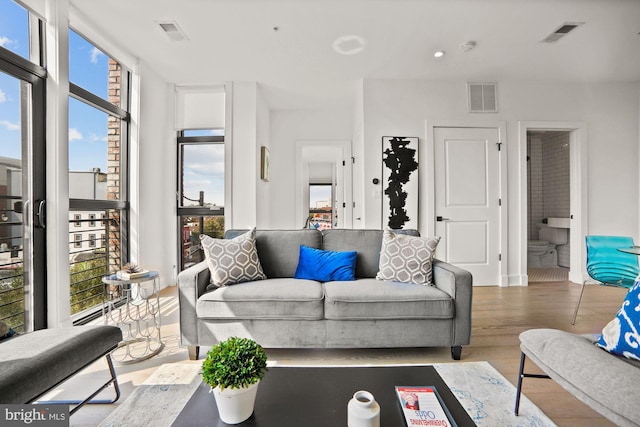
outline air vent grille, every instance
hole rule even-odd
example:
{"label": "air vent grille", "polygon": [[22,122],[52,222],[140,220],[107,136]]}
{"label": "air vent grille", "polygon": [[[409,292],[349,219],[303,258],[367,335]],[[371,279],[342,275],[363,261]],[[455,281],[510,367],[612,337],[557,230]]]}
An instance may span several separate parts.
{"label": "air vent grille", "polygon": [[170,40],[177,42],[189,40],[186,35],[175,21],[165,21],[163,22],[157,22],[157,24],[164,33],[168,36]]}
{"label": "air vent grille", "polygon": [[497,83],[493,82],[475,82],[467,84],[468,94],[468,100],[469,112],[474,113],[494,113],[498,112],[497,101]]}
{"label": "air vent grille", "polygon": [[547,43],[552,43],[556,42],[578,27],[584,24],[583,22],[575,22],[571,23],[565,23],[559,27],[554,31],[542,40],[542,42]]}

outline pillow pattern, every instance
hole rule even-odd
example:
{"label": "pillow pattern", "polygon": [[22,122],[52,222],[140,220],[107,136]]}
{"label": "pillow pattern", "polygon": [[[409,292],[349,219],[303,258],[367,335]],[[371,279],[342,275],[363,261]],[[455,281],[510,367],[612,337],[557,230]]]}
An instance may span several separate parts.
{"label": "pillow pattern", "polygon": [[376,276],[377,279],[407,283],[412,283],[426,285],[432,285],[432,263],[436,248],[441,237],[431,237],[427,238],[398,234],[388,229],[386,229],[383,235],[379,264],[379,270]]}
{"label": "pillow pattern", "polygon": [[331,281],[351,281],[355,280],[355,272],[357,252],[355,251],[342,252],[323,250],[300,245],[300,251],[297,269],[294,277],[298,279],[306,279],[324,282]]}
{"label": "pillow pattern", "polygon": [[627,294],[622,305],[615,318],[610,321],[603,329],[602,334],[596,344],[611,353],[617,355],[632,359],[640,360],[640,279],[636,279],[635,283]]}
{"label": "pillow pattern", "polygon": [[205,235],[201,235],[200,238],[205,255],[205,259],[211,272],[211,284],[217,287],[226,286],[238,283],[266,279],[257,253],[255,241],[255,228],[246,233],[231,239],[215,239]]}

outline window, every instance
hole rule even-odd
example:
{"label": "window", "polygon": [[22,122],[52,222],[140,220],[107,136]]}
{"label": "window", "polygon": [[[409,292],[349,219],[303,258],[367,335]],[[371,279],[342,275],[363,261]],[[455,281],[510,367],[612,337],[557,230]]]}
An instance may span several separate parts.
{"label": "window", "polygon": [[[82,212],[91,228],[91,234],[84,234],[84,239],[90,243],[79,251],[70,251],[71,297],[71,310],[75,323],[81,322],[98,312],[102,301],[102,276],[117,271],[128,259],[128,201],[127,168],[130,115],[128,111],[130,72],[101,49],[70,29],[69,34],[69,65],[70,87],[69,112],[69,205],[71,211]],[[99,249],[96,244],[96,231],[100,232],[102,245]]]}
{"label": "window", "polygon": [[333,190],[333,185],[329,183],[330,184],[309,184],[309,201],[310,199],[308,226],[310,228],[315,228],[320,230],[332,228],[334,211],[333,213]]}
{"label": "window", "polygon": [[45,136],[46,72],[41,54],[41,47],[44,24],[39,18],[17,2],[9,0],[0,0],[0,171],[0,286],[0,320],[16,331],[22,333],[46,327],[47,317],[46,278],[46,233],[41,220],[46,196],[45,158],[46,154]]}
{"label": "window", "polygon": [[74,227],[80,227],[81,225],[81,214],[74,214]]}
{"label": "window", "polygon": [[180,253],[180,271],[204,259],[199,239],[199,234],[206,234],[216,238],[221,238],[224,233],[224,171],[225,159],[224,130],[186,130],[178,132],[178,168],[179,204],[178,208]]}
{"label": "window", "polygon": [[77,248],[81,248],[82,246],[82,234],[74,234],[74,247]]}
{"label": "window", "polygon": [[25,59],[30,60],[30,56],[29,51],[30,47],[29,26],[29,12],[25,9],[13,1],[7,0],[1,0],[0,12],[0,27],[2,30],[0,36],[0,46],[20,56]]}

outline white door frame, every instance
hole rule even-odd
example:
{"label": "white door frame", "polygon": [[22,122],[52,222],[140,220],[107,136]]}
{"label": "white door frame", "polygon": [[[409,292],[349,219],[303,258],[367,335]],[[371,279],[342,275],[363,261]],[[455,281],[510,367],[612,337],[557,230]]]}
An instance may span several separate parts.
{"label": "white door frame", "polygon": [[424,213],[420,215],[420,234],[430,236],[435,234],[436,225],[435,208],[435,128],[488,128],[497,130],[502,153],[499,162],[500,166],[499,179],[501,204],[499,209],[500,213],[500,222],[499,226],[500,234],[498,245],[502,257],[499,267],[500,276],[498,286],[508,286],[507,268],[508,264],[508,244],[507,214],[508,198],[507,175],[507,156],[506,121],[468,121],[446,120],[426,120],[425,124],[426,134],[426,145],[425,156],[420,159],[422,164],[426,165],[426,169],[421,167],[421,174],[423,170],[425,176],[421,178],[420,197],[424,202]]}
{"label": "white door frame", "polygon": [[528,286],[527,263],[527,217],[528,203],[527,180],[527,130],[570,131],[570,212],[572,217],[570,232],[570,266],[569,281],[581,284],[586,276],[586,247],[584,243],[584,238],[587,233],[588,215],[588,210],[587,135],[585,122],[563,121],[519,121],[519,168],[520,188],[519,192],[520,204],[520,285]]}
{"label": "white door frame", "polygon": [[295,223],[302,228],[306,222],[309,203],[309,163],[316,162],[325,162],[332,163],[337,166],[344,161],[343,174],[335,173],[338,177],[342,176],[344,182],[339,184],[343,189],[339,203],[344,203],[344,208],[337,206],[333,207],[339,216],[338,220],[340,228],[352,228],[352,218],[353,206],[351,146],[351,140],[297,140],[296,145],[296,157],[295,166],[296,170],[295,181],[296,192],[295,196],[296,212]]}

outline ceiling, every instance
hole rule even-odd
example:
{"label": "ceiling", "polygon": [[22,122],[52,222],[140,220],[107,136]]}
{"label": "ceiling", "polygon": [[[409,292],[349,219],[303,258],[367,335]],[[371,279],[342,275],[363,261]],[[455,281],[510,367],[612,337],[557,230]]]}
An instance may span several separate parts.
{"label": "ceiling", "polygon": [[[258,81],[271,109],[350,108],[362,79],[410,79],[488,81],[511,80],[593,82],[640,82],[640,0],[160,0],[71,0],[72,6],[97,30],[132,55],[138,57],[168,82],[183,85],[217,84],[227,81]],[[340,36],[360,36],[365,46],[359,54],[338,55],[332,45]],[[556,43],[541,43],[543,39],[566,22],[585,22]],[[158,22],[174,21],[188,37],[187,41],[172,41],[160,28]],[[477,46],[469,52],[462,52],[460,44],[473,40]],[[435,50],[443,50],[447,53],[439,60],[433,57]],[[359,46],[348,41],[340,45],[347,50]]]}

